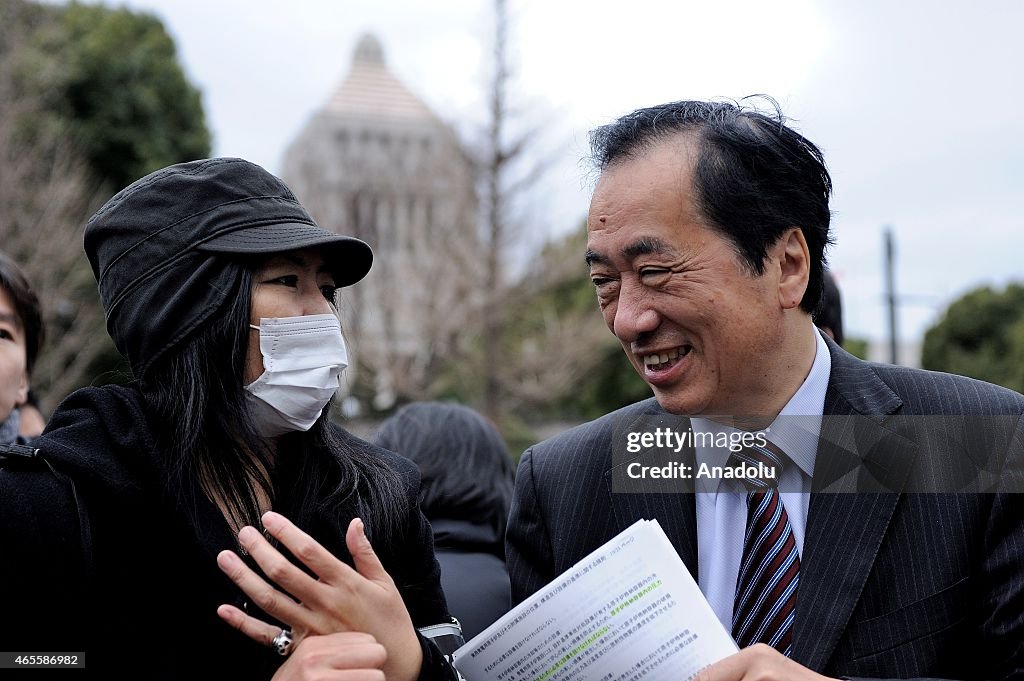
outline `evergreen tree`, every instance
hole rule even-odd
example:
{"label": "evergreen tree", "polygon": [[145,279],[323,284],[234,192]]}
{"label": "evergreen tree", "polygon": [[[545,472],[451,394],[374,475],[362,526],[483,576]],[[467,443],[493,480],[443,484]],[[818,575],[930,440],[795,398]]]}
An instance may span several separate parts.
{"label": "evergreen tree", "polygon": [[951,304],[940,321],[926,332],[922,352],[922,364],[924,368],[964,375],[1005,386],[1018,391],[1024,391],[1024,284],[1011,284],[1001,291],[984,287],[969,292]]}

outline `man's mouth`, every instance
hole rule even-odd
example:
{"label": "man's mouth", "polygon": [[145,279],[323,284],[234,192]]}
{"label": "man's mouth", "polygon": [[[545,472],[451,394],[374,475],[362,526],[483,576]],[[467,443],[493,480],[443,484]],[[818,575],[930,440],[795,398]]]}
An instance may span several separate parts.
{"label": "man's mouth", "polygon": [[655,353],[645,354],[641,355],[644,366],[647,371],[663,371],[673,366],[692,351],[692,345],[683,345]]}

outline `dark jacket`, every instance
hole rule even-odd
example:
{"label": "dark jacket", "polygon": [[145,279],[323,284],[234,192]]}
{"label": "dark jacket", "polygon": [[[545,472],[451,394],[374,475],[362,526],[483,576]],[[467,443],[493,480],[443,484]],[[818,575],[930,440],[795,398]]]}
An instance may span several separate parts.
{"label": "dark jacket", "polygon": [[[832,361],[801,560],[792,659],[812,670],[830,677],[989,679],[1020,679],[1024,674],[1024,533],[1021,456],[1024,451],[1024,396],[1002,388],[957,376],[862,362],[828,341]],[[652,398],[630,406],[532,447],[521,457],[507,535],[507,553],[514,601],[519,602],[640,518],[657,519],[696,580],[698,563],[695,495],[690,491],[637,491],[619,488],[625,434],[662,423],[663,411]],[[1006,461],[997,493],[953,494],[943,481],[969,461],[961,455],[964,450]],[[966,422],[992,424],[1006,437],[990,448],[980,427],[967,438],[958,429]],[[887,483],[858,493],[844,485],[866,473]],[[693,466],[692,446],[677,454],[680,461]],[[669,420],[680,433],[687,424]]]}
{"label": "dark jacket", "polygon": [[[0,580],[3,587],[0,639],[6,651],[85,651],[88,668],[107,677],[129,673],[145,679],[226,678],[245,680],[270,678],[284,659],[226,625],[216,614],[217,605],[229,602],[267,620],[219,570],[215,558],[219,551],[238,546],[220,511],[203,497],[197,501],[200,524],[195,528],[179,507],[181,496],[164,492],[166,478],[155,449],[141,394],[134,386],[79,389],[57,408],[44,435],[32,443],[41,453],[36,459],[0,458]],[[418,472],[407,460],[341,432],[347,441],[384,459],[406,479],[406,515],[389,528],[368,528],[368,536],[390,534],[391,540],[373,547],[395,581],[416,627],[447,621],[448,615],[432,550],[431,529],[417,507]],[[358,513],[364,490],[358,491],[338,516],[306,530],[348,564],[352,562],[344,543],[344,530]],[[421,638],[425,657],[422,679],[453,678],[437,650]]]}
{"label": "dark jacket", "polygon": [[441,567],[441,581],[450,612],[460,621],[466,642],[510,610],[510,582],[504,560],[503,537],[491,527],[462,520],[434,519],[432,525],[434,530],[436,555]]}

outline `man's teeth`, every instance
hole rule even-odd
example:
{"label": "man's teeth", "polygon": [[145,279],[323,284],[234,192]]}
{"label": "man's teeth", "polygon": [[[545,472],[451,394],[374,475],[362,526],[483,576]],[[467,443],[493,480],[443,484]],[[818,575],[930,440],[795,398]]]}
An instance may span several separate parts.
{"label": "man's teeth", "polygon": [[650,366],[662,364],[678,359],[680,355],[680,348],[676,347],[666,352],[654,354],[646,355],[642,358],[645,365]]}

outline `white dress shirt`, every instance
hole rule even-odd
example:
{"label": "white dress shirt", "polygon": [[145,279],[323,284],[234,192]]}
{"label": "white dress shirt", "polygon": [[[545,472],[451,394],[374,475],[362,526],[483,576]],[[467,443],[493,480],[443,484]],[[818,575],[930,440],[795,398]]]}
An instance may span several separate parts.
{"label": "white dress shirt", "polygon": [[[810,492],[825,397],[831,366],[829,349],[815,327],[810,327],[816,338],[815,357],[807,377],[765,433],[788,457],[779,479],[780,497],[789,517],[798,551],[802,557]],[[739,481],[716,478],[698,478],[697,482],[696,517],[698,537],[698,584],[720,621],[731,633],[735,591],[742,555],[747,513],[746,494]],[[730,453],[727,448],[696,446],[695,451],[696,465],[706,463],[710,466],[726,466]],[[734,428],[704,418],[691,418],[693,433],[732,433]]]}

